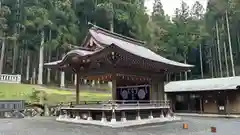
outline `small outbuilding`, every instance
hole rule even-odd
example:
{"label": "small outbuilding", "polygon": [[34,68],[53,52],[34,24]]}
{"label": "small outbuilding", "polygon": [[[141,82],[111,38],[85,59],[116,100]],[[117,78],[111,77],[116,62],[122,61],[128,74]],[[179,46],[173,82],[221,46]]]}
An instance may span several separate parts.
{"label": "small outbuilding", "polygon": [[172,107],[175,112],[193,112],[208,113],[231,114],[235,114],[240,113],[240,76],[235,77],[216,78],[206,79],[193,80],[183,81],[175,81],[165,84],[165,92],[167,93],[168,97],[168,98],[171,102]]}

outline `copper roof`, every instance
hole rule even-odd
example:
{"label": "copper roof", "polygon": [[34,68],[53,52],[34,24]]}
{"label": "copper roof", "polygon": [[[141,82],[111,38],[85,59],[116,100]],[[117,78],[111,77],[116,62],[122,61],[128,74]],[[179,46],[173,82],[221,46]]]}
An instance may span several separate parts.
{"label": "copper roof", "polygon": [[118,37],[111,34],[111,32],[107,32],[102,30],[102,29],[91,28],[89,31],[94,38],[102,44],[109,45],[115,45],[128,52],[140,57],[151,60],[157,62],[159,62],[175,66],[184,67],[193,67],[193,65],[190,65],[181,63],[171,60],[165,58],[144,47],[134,43],[135,41],[129,41],[129,39],[123,40],[122,38],[118,38]]}
{"label": "copper roof", "polygon": [[[112,45],[122,49],[127,52],[132,54],[138,57],[144,58],[144,59],[159,63],[162,63],[168,65],[184,68],[186,68],[186,70],[192,67],[193,67],[193,65],[185,64],[181,63],[171,60],[165,58],[142,46],[145,43],[142,41],[140,41],[114,33],[99,27],[95,26],[89,29],[88,37],[89,36],[93,37],[96,41],[103,45],[111,46]],[[95,52],[104,51],[105,48],[102,49],[97,51],[89,51],[81,49],[73,50],[67,53],[65,57],[59,62],[50,63],[46,63],[43,65],[48,65],[64,63],[64,60],[69,56],[74,54],[75,55],[84,56],[88,55],[90,56],[95,54]]]}

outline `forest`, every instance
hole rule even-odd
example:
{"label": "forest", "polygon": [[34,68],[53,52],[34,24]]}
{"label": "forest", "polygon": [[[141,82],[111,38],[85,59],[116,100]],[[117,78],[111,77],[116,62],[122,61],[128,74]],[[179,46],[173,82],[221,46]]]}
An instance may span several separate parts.
{"label": "forest", "polygon": [[145,46],[158,54],[167,58],[181,62],[196,65],[190,72],[182,73],[168,74],[168,81],[207,78],[235,76],[240,75],[240,39],[240,24],[240,0],[208,0],[207,7],[203,7],[197,0],[192,7],[182,0],[180,7],[175,10],[174,16],[169,16],[164,12],[161,0],[155,0],[153,6],[153,12],[149,15],[144,4],[145,0],[0,0],[0,74],[21,74],[24,81],[29,83],[31,81],[38,84],[44,84],[59,83],[61,76],[65,78],[67,82],[73,83],[74,78],[74,74],[65,74],[59,71],[47,69],[43,67],[43,63],[61,59],[66,52],[81,44],[88,31],[88,22],[120,34],[146,42]]}

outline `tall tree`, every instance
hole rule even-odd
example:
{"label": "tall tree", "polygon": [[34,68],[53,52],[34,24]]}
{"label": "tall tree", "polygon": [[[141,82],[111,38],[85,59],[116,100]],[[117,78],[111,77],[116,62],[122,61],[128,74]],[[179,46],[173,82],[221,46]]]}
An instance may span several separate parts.
{"label": "tall tree", "polygon": [[[191,41],[189,34],[190,35],[188,20],[189,20],[189,6],[183,0],[179,9],[176,9],[176,14],[174,20],[174,22],[178,29],[179,29],[177,39],[178,37],[178,44],[181,54],[183,58],[184,63],[187,63],[187,56],[188,52],[191,47],[191,45],[189,41]],[[185,72],[185,80],[187,80],[187,72]]]}
{"label": "tall tree", "polygon": [[7,17],[11,12],[9,8],[9,7],[6,6],[2,4],[1,0],[0,2],[0,37],[2,44],[1,49],[0,64],[0,74],[2,74],[3,70],[3,64],[6,45],[6,40],[8,35],[7,34],[8,25],[7,24]]}
{"label": "tall tree", "polygon": [[195,30],[194,34],[196,37],[195,41],[194,42],[199,45],[195,45],[198,46],[199,46],[200,63],[200,65],[201,78],[204,78],[203,67],[203,54],[202,56],[203,50],[202,52],[203,48],[202,46],[203,42],[203,41],[206,36],[206,32],[204,26],[204,21],[203,23],[204,17],[203,19],[204,15],[204,8],[199,1],[196,1],[193,6],[191,10],[191,15],[193,22],[195,25]]}
{"label": "tall tree", "polygon": [[229,25],[228,11],[226,9],[225,14],[227,26],[228,40],[229,47],[230,53],[231,62],[232,70],[232,75],[235,76],[235,67],[233,59],[232,46],[231,39],[231,35]]}
{"label": "tall tree", "polygon": [[220,73],[220,77],[223,77],[222,65],[221,52],[220,44],[219,31],[219,25],[217,19],[216,21],[216,28],[217,42],[218,53],[219,63]]}
{"label": "tall tree", "polygon": [[43,81],[43,72],[44,54],[44,47],[45,33],[44,29],[46,26],[51,24],[50,20],[49,19],[49,13],[47,9],[45,3],[47,2],[44,0],[42,1],[33,1],[33,3],[29,2],[28,4],[26,1],[25,5],[26,3],[25,9],[26,19],[24,23],[24,25],[30,29],[34,30],[39,36],[41,41],[40,40],[39,51],[39,58],[38,75],[38,83],[39,85],[43,84],[42,79]]}

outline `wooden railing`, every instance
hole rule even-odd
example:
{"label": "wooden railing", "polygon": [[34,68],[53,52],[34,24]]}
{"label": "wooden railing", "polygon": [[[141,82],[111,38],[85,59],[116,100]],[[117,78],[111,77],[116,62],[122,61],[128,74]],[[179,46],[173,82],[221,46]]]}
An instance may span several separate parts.
{"label": "wooden railing", "polygon": [[118,106],[157,106],[155,107],[164,106],[170,106],[170,101],[166,100],[147,100],[149,101],[145,100],[110,100],[106,101],[81,101],[80,104],[76,104],[72,102],[67,104],[60,104],[60,106],[67,107],[75,107],[83,105],[92,105],[113,106],[111,105]]}

